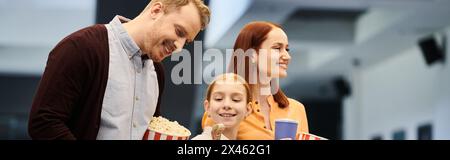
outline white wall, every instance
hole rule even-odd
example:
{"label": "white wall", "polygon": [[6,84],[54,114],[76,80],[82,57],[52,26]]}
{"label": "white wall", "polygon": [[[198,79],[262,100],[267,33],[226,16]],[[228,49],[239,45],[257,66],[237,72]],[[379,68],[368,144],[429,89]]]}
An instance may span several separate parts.
{"label": "white wall", "polygon": [[1,21],[0,30],[0,74],[14,74],[41,75],[44,69],[47,58],[50,51],[58,42],[71,33],[95,23],[95,16],[96,0],[68,0],[64,1],[56,0],[31,0],[27,1],[19,0],[0,0],[0,17]]}
{"label": "white wall", "polygon": [[[435,127],[433,131],[436,134],[432,135],[437,139],[450,139],[450,63],[450,47],[448,47],[446,57],[446,63],[447,63],[445,68],[442,72],[441,78],[439,84],[443,87],[438,88],[441,90],[440,94],[439,99],[436,104],[434,110],[434,115],[433,113],[434,119]],[[450,28],[449,26],[446,33],[448,38],[450,38]],[[447,46],[450,46],[450,39],[448,39],[447,42]]]}
{"label": "white wall", "polygon": [[362,69],[355,69],[349,74],[348,78],[351,82],[353,92],[352,96],[345,99],[343,103],[344,109],[344,139],[371,139],[372,137],[380,135],[384,139],[392,139],[393,133],[398,130],[406,130],[406,139],[417,139],[417,126],[431,122],[433,126],[433,139],[450,139],[450,103],[448,99],[450,99],[450,69],[447,55],[447,64],[438,63],[431,66],[427,66],[421,52],[417,46],[411,46],[411,47],[396,55],[373,66]]}

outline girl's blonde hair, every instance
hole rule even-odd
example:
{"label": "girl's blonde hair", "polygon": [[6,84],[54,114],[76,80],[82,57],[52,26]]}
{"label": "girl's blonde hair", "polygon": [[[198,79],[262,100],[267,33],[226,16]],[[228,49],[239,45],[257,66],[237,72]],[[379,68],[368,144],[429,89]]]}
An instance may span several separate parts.
{"label": "girl's blonde hair", "polygon": [[215,77],[215,78],[209,86],[208,86],[206,94],[206,100],[210,101],[211,95],[215,85],[217,82],[218,81],[228,80],[232,80],[235,82],[237,82],[243,85],[246,91],[247,96],[246,97],[247,103],[252,102],[252,96],[250,88],[248,82],[240,76],[236,74],[232,73],[225,73],[227,74],[222,74]]}

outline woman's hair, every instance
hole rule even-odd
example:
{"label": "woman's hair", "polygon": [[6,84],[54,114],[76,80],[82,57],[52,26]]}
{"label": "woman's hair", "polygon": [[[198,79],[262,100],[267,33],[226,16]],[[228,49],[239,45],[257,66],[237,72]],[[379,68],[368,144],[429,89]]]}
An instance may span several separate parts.
{"label": "woman's hair", "polygon": [[[250,83],[250,89],[254,90],[252,89],[256,86],[250,78],[250,76],[255,74],[250,74],[251,69],[250,66],[250,61],[246,55],[244,60],[245,72],[238,72],[238,65],[243,66],[238,61],[239,54],[247,54],[249,50],[257,51],[261,48],[261,44],[267,39],[267,34],[275,28],[283,29],[281,26],[271,22],[259,21],[255,21],[257,22],[252,22],[244,26],[244,27],[240,32],[235,42],[234,46],[234,50],[230,65],[230,72],[236,73],[245,78],[246,81]],[[289,102],[287,98],[280,88],[279,88],[274,96],[274,100],[278,103],[280,108],[284,108],[289,106]]]}
{"label": "woman's hair", "polygon": [[206,100],[210,101],[211,95],[215,85],[217,82],[218,81],[232,80],[243,85],[246,91],[247,96],[246,97],[247,103],[252,101],[252,96],[249,85],[242,77],[236,74],[232,73],[226,73],[216,76],[215,78],[209,86],[208,85],[206,96]]}

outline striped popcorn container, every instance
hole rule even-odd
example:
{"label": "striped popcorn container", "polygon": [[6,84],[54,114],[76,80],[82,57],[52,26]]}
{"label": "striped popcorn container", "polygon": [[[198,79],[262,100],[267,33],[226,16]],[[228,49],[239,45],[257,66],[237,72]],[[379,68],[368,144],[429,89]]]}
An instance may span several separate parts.
{"label": "striped popcorn container", "polygon": [[303,133],[301,133],[297,134],[297,140],[329,140],[327,139],[313,134],[305,133],[301,132]]}
{"label": "striped popcorn container", "polygon": [[180,136],[170,135],[158,132],[153,130],[147,129],[143,137],[143,140],[188,140],[189,138],[189,136]]}

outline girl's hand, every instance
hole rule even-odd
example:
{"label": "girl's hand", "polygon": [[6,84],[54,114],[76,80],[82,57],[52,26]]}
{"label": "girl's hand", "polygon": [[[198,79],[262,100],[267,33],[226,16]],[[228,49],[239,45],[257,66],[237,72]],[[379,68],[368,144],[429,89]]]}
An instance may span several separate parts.
{"label": "girl's hand", "polygon": [[225,129],[225,126],[222,124],[215,124],[212,128],[211,134],[212,138],[212,140],[220,140],[222,133]]}

